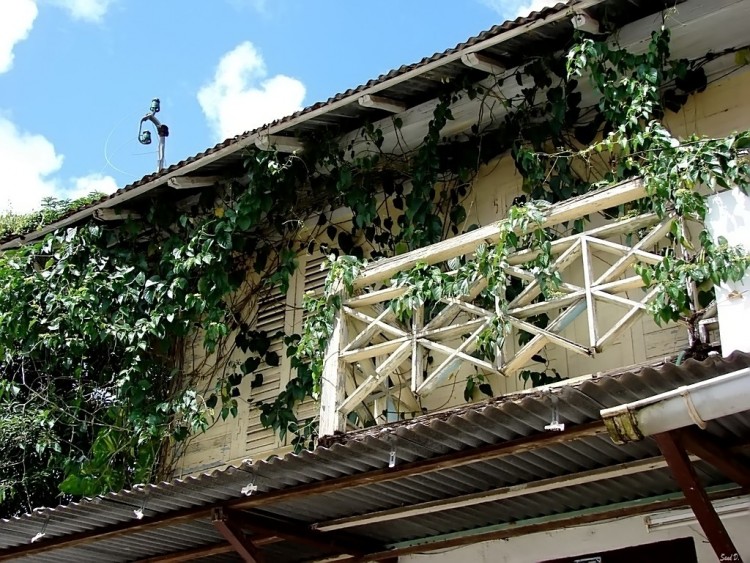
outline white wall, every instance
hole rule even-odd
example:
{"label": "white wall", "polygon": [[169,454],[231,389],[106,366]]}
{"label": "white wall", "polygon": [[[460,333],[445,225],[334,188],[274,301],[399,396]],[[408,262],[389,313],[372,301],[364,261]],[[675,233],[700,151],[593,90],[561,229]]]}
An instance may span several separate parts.
{"label": "white wall", "polygon": [[[717,562],[718,558],[705,538],[698,524],[649,533],[642,516],[619,519],[606,523],[533,534],[521,537],[492,541],[458,548],[439,550],[399,558],[400,563],[486,563],[533,563],[558,558],[589,554],[679,538],[693,537],[699,562]],[[750,516],[740,516],[723,520],[728,532],[744,561],[750,560]]]}

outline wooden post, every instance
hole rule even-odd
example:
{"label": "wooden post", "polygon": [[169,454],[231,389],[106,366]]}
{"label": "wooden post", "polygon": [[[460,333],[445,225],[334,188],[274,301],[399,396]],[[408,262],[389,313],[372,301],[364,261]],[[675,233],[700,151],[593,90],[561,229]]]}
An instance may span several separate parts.
{"label": "wooden post", "polygon": [[418,333],[422,330],[424,323],[424,306],[416,308],[413,312],[412,327],[412,348],[411,387],[412,392],[416,392],[423,382],[424,358],[423,353],[418,343]]}
{"label": "wooden post", "polygon": [[321,400],[320,413],[319,436],[326,436],[346,431],[346,418],[340,409],[345,397],[347,364],[341,358],[341,351],[346,345],[347,336],[346,315],[343,309],[338,311],[335,317],[333,331],[326,350],[321,385]]}
{"label": "wooden post", "polygon": [[706,536],[720,561],[743,562],[706,492],[698,480],[697,475],[684,449],[676,438],[675,434],[670,432],[653,435],[673,475],[694,513]]}

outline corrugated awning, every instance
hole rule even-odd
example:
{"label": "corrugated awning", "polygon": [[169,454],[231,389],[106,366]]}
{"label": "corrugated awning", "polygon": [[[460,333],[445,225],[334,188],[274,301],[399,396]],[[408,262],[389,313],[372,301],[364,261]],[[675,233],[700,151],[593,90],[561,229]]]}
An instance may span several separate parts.
{"label": "corrugated awning", "polygon": [[[313,560],[359,550],[377,558],[561,527],[685,504],[654,441],[648,440],[618,446],[610,441],[599,415],[600,409],[644,398],[750,366],[750,355],[737,353],[726,359],[713,358],[598,375],[420,417],[416,419],[339,436],[312,452],[253,462],[191,478],[115,493],[5,521],[0,526],[0,560],[15,558],[24,561],[156,561],[237,558],[212,522],[214,508],[230,514],[268,560],[281,562]],[[706,431],[717,441],[740,449],[750,436],[750,412],[712,421]],[[717,498],[738,493],[738,488],[711,466],[697,459],[694,466],[710,494]],[[553,416],[552,397],[556,397],[561,422],[567,426],[563,432],[544,431]],[[32,544],[31,539],[40,532],[45,535]],[[134,511],[143,511],[143,519],[137,519]]]}

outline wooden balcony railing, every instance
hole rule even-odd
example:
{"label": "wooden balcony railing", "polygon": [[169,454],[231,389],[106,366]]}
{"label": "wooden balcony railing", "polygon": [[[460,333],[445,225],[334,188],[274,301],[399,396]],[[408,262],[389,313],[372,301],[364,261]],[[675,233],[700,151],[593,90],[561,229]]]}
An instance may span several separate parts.
{"label": "wooden balcony railing", "polygon": [[[419,401],[467,364],[486,374],[514,375],[547,345],[558,346],[572,353],[591,356],[613,343],[645,312],[656,290],[645,290],[642,278],[632,273],[636,263],[656,264],[663,259],[655,250],[670,232],[675,217],[660,218],[650,213],[621,219],[552,241],[553,268],[561,274],[562,282],[553,297],[544,298],[538,280],[524,266],[537,256],[532,250],[520,251],[510,256],[505,274],[521,280],[524,289],[507,305],[506,319],[513,327],[530,335],[530,341],[514,351],[505,345],[492,363],[473,354],[483,333],[497,312],[486,309],[478,298],[487,285],[480,279],[463,297],[441,299],[441,310],[428,319],[423,306],[413,312],[410,324],[400,323],[388,302],[406,293],[407,288],[393,286],[378,290],[394,276],[421,263],[438,264],[459,256],[471,255],[480,244],[497,242],[500,231],[497,225],[488,226],[394,258],[382,260],[369,266],[356,281],[357,294],[346,300],[339,314],[326,356],[321,398],[321,436],[346,429],[346,416],[366,403],[381,411],[384,383],[392,392],[385,392],[391,401],[400,400],[405,411],[421,413]],[[551,227],[643,198],[646,194],[640,179],[602,189],[550,207],[545,214],[543,227]],[[589,331],[587,337],[577,341],[562,331],[583,314]],[[596,313],[601,303],[614,304],[622,310],[615,322],[603,323]],[[529,317],[546,313],[550,320],[544,329],[529,322]],[[593,254],[609,256],[606,269],[592,267]],[[430,363],[426,361],[428,354],[442,359]],[[634,290],[639,290],[637,300],[627,296]]]}

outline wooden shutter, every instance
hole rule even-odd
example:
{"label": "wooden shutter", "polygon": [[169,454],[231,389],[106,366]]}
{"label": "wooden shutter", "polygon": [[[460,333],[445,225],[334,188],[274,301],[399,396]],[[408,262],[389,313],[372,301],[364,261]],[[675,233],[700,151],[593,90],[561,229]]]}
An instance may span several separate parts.
{"label": "wooden shutter", "polygon": [[[260,410],[254,404],[259,401],[265,401],[272,402],[289,380],[285,373],[289,369],[286,360],[286,352],[282,336],[272,338],[269,350],[279,355],[279,366],[270,366],[263,362],[256,373],[261,374],[263,378],[263,382],[261,386],[250,391],[249,401],[250,405],[246,437],[246,455],[253,459],[266,457],[280,446],[277,434],[272,428],[263,428],[260,419]],[[286,332],[288,311],[287,302],[287,296],[275,289],[259,299],[257,318],[254,328],[259,331],[264,331],[271,337],[280,332]]]}

